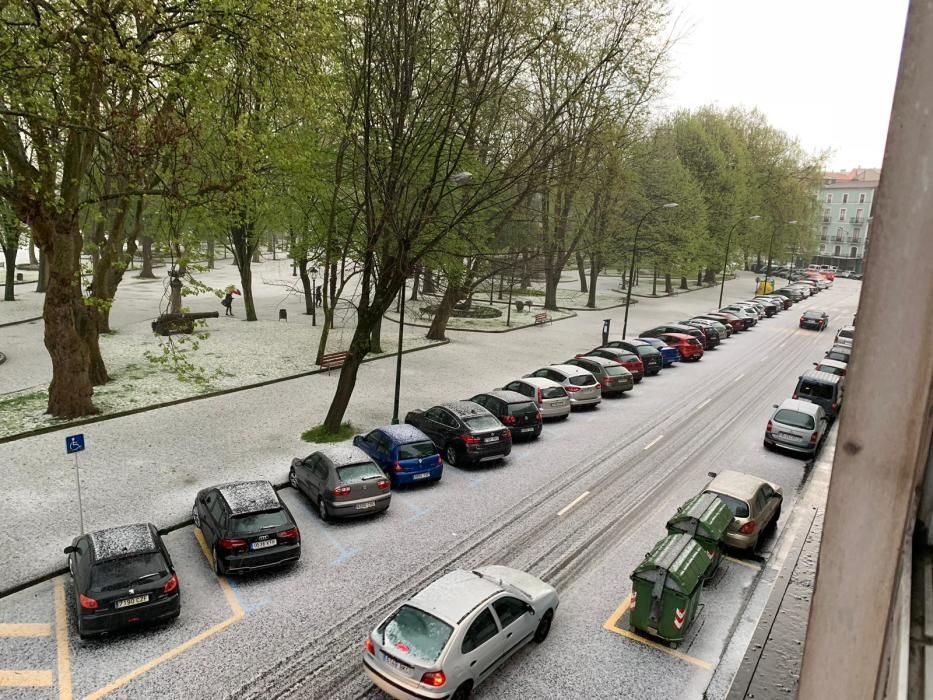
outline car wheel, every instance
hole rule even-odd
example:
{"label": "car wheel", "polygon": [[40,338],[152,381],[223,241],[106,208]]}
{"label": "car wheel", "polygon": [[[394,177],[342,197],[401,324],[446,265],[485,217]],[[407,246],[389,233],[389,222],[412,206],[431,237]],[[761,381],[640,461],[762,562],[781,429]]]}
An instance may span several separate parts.
{"label": "car wheel", "polygon": [[638,377],[633,379],[635,384],[639,384],[642,381],[643,377]]}
{"label": "car wheel", "polygon": [[471,696],[472,690],[472,686],[471,682],[466,682],[459,687],[452,696],[451,700],[467,700]]}
{"label": "car wheel", "polygon": [[458,459],[457,450],[454,445],[448,445],[445,450],[446,461],[452,466],[457,466]]}
{"label": "car wheel", "polygon": [[545,641],[549,634],[553,617],[553,610],[548,610],[542,618],[534,634],[534,641],[539,644]]}
{"label": "car wheel", "polygon": [[215,546],[212,551],[213,569],[214,573],[218,576],[224,576],[225,573],[221,559]]}
{"label": "car wheel", "polygon": [[330,516],[327,511],[325,501],[320,496],[317,503],[318,509],[318,513],[320,517],[323,522],[327,522],[330,520]]}
{"label": "car wheel", "polygon": [[772,518],[765,529],[771,530],[775,530],[779,519],[781,515],[781,506],[779,505],[777,509],[776,509]]}
{"label": "car wheel", "polygon": [[567,419],[568,418],[570,414],[569,413],[561,416],[560,416],[559,420],[563,421]]}
{"label": "car wheel", "polygon": [[193,506],[192,511],[192,520],[195,527],[200,528],[200,518],[196,506]]}
{"label": "car wheel", "polygon": [[293,467],[289,470],[288,480],[289,483],[292,488],[298,489],[297,477]]}
{"label": "car wheel", "polygon": [[82,625],[80,615],[76,615],[76,625],[79,638],[83,641],[90,639],[90,635],[85,632]]}

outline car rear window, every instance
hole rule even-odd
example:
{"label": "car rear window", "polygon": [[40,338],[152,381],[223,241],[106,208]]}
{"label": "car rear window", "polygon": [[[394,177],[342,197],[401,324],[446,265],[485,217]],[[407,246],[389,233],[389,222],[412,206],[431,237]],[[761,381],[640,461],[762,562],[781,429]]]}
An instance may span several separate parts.
{"label": "car rear window", "polygon": [[631,353],[625,353],[619,357],[620,361],[625,362],[634,362],[639,361],[637,354]]}
{"label": "car rear window", "polygon": [[716,492],[708,492],[709,493],[714,493],[725,503],[732,513],[734,517],[748,517],[749,513],[749,508],[746,502],[736,498]]}
{"label": "car rear window", "polygon": [[854,332],[850,330],[841,330],[838,332],[838,336],[844,338],[854,338]]}
{"label": "car rear window", "polygon": [[808,414],[788,409],[781,409],[774,415],[774,421],[787,425],[804,429],[812,429],[816,426],[813,417]]}
{"label": "car rear window", "polygon": [[431,441],[423,441],[419,442],[403,444],[399,446],[399,459],[411,459],[431,456],[437,453],[437,449]]}
{"label": "car rear window", "polygon": [[515,416],[532,415],[537,413],[537,407],[533,402],[527,401],[529,402],[514,403],[508,405],[508,411],[509,415]]}
{"label": "car rear window", "polygon": [[542,399],[553,399],[564,398],[566,395],[566,390],[562,387],[546,387],[541,390]]}
{"label": "car rear window", "polygon": [[819,312],[813,311],[807,311],[802,315],[806,318],[813,319],[821,319],[823,315]]}
{"label": "car rear window", "polygon": [[575,375],[569,378],[569,384],[576,386],[586,386],[591,385],[597,383],[594,377],[590,373],[585,375]]}
{"label": "car rear window", "polygon": [[647,346],[639,346],[637,349],[637,354],[642,357],[648,357],[655,356],[660,354],[656,348]]}
{"label": "car rear window", "polygon": [[101,561],[91,567],[91,587],[100,590],[107,590],[125,588],[127,584],[133,583],[144,579],[164,576],[169,571],[164,558],[160,552],[150,552],[137,555]]}
{"label": "car rear window", "polygon": [[339,481],[344,482],[358,481],[378,477],[384,476],[380,469],[372,462],[363,462],[355,464],[349,465],[336,468],[336,474]]}
{"label": "car rear window", "polygon": [[500,427],[498,419],[492,416],[473,416],[465,419],[465,422],[471,430],[481,430],[494,429]]}
{"label": "car rear window", "polygon": [[618,365],[610,366],[605,368],[608,375],[611,376],[621,376],[626,375],[629,373],[627,369],[622,366]]}
{"label": "car rear window", "polygon": [[804,396],[810,396],[823,399],[833,399],[833,385],[816,382],[806,381],[801,383],[797,393]]}
{"label": "car rear window", "polygon": [[844,370],[840,368],[832,366],[826,365],[820,365],[816,367],[816,371],[842,376],[844,375]]}
{"label": "car rear window", "polygon": [[239,535],[243,535],[267,529],[288,527],[291,523],[284,510],[280,509],[279,510],[245,514],[233,517],[230,522],[230,528],[231,534]]}
{"label": "car rear window", "polygon": [[409,655],[429,663],[436,661],[445,647],[454,629],[450,625],[424,611],[404,604],[396,613],[386,620],[378,630],[383,636],[382,642],[384,646],[402,651]]}

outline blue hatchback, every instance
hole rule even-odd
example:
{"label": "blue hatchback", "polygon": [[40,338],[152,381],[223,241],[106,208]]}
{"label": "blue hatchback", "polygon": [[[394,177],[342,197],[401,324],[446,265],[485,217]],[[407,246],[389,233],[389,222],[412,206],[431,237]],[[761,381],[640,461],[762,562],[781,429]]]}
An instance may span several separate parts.
{"label": "blue hatchback", "polygon": [[671,366],[675,362],[680,362],[681,358],[679,350],[675,347],[669,346],[663,341],[659,339],[650,337],[637,338],[637,340],[646,342],[657,348],[661,352],[662,362],[662,366],[666,368]]}
{"label": "blue hatchback", "polygon": [[378,427],[365,435],[358,435],[353,438],[353,444],[368,454],[390,478],[393,486],[428,481],[437,481],[441,479],[443,470],[443,462],[433,441],[419,429],[407,424]]}

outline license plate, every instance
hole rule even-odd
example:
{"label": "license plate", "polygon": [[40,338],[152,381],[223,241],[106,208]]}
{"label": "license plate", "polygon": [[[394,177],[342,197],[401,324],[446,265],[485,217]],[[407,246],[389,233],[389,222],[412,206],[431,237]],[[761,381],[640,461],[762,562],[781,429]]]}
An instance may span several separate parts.
{"label": "license plate", "polygon": [[783,433],[778,433],[778,437],[785,439],[795,440],[795,441],[800,439],[798,435],[793,434]]}
{"label": "license plate", "polygon": [[124,608],[148,602],[149,600],[149,595],[148,594],[139,596],[122,600],[116,602],[115,607],[118,608]]}
{"label": "license plate", "polygon": [[363,510],[370,509],[375,507],[375,502],[369,501],[371,502],[359,503],[355,504],[355,510]]}
{"label": "license plate", "polygon": [[424,472],[413,475],[413,480],[418,480],[427,478],[430,476],[430,472]]}
{"label": "license plate", "polygon": [[536,429],[533,427],[523,427],[525,428],[521,428],[521,432],[532,432]]}
{"label": "license plate", "polygon": [[401,672],[408,675],[412,672],[412,667],[397,660],[383,653],[379,654],[383,662]]}
{"label": "license plate", "polygon": [[499,438],[498,436],[491,436],[493,437],[488,437],[483,439],[484,444],[485,443],[491,443],[496,442],[500,439]]}
{"label": "license plate", "polygon": [[256,550],[271,547],[277,545],[277,540],[273,539],[258,541],[251,543],[251,549]]}

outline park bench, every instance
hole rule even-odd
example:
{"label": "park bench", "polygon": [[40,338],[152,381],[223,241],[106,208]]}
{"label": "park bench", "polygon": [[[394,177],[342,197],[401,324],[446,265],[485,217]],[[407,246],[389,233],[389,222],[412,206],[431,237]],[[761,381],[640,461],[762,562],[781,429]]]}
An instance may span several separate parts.
{"label": "park bench", "polygon": [[331,353],[323,355],[320,364],[321,367],[330,370],[336,368],[341,368],[345,362],[348,355],[346,351]]}
{"label": "park bench", "polygon": [[535,315],[534,320],[534,325],[536,326],[551,323],[551,318],[546,312],[542,312]]}
{"label": "park bench", "polygon": [[216,311],[209,312],[165,314],[160,315],[157,319],[152,322],[151,326],[154,333],[164,336],[168,336],[174,334],[190,334],[194,332],[194,322],[197,320],[211,318],[218,318],[220,314]]}

